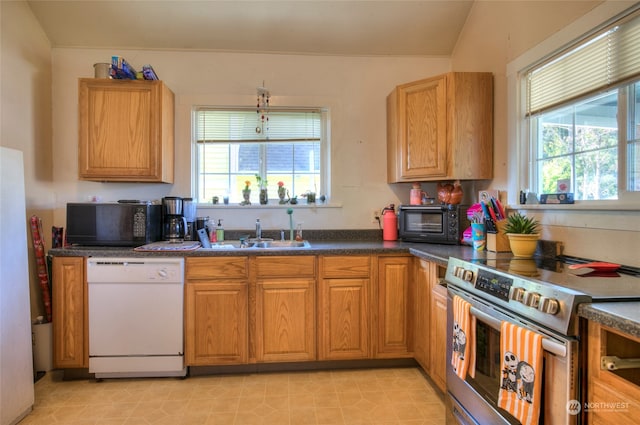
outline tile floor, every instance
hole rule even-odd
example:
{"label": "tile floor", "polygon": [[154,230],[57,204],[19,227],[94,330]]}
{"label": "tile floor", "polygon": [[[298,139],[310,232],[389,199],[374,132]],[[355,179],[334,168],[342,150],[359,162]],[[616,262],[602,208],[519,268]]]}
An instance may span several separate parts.
{"label": "tile floor", "polygon": [[49,372],[35,384],[35,410],[19,424],[112,425],[167,425],[270,424],[277,425],[332,424],[439,425],[445,422],[444,405],[440,395],[417,368],[387,368],[381,369],[269,373],[223,376],[200,376],[183,379],[172,378],[91,380],[62,381],[56,372]]}

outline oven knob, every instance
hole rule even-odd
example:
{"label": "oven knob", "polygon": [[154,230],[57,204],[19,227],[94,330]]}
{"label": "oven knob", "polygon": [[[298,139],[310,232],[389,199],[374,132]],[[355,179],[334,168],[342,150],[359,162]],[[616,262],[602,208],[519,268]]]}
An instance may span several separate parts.
{"label": "oven knob", "polygon": [[537,308],[539,304],[540,298],[540,294],[535,292],[525,292],[524,297],[522,302],[526,305],[535,308]]}
{"label": "oven knob", "polygon": [[554,315],[558,313],[559,309],[559,303],[557,299],[545,297],[541,297],[538,307],[538,310],[542,311],[542,312]]}
{"label": "oven knob", "polygon": [[522,302],[525,293],[525,289],[518,287],[514,287],[511,294],[511,299],[515,301]]}
{"label": "oven knob", "polygon": [[454,276],[459,278],[463,278],[464,272],[464,268],[460,266],[455,266],[454,271]]}
{"label": "oven knob", "polygon": [[473,271],[469,270],[465,270],[464,273],[463,280],[464,280],[468,282],[472,282],[474,278],[474,274]]}

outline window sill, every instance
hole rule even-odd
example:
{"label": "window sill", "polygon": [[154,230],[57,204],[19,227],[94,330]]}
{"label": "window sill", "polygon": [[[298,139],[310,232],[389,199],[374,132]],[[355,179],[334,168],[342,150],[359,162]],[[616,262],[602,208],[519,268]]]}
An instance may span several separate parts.
{"label": "window sill", "polygon": [[294,210],[299,209],[315,209],[338,208],[342,208],[342,204],[329,202],[327,203],[319,203],[313,204],[299,203],[294,205],[288,204],[279,204],[276,199],[268,204],[264,205],[257,203],[253,203],[250,205],[240,205],[236,203],[224,204],[215,204],[206,203],[198,204],[197,208],[202,210],[209,209],[213,210],[217,209],[234,210],[245,210],[268,209],[278,209],[293,208]]}
{"label": "window sill", "polygon": [[520,204],[508,205],[507,208],[511,210],[525,210],[542,211],[546,210],[555,211],[563,210],[584,211],[608,211],[612,212],[629,211],[640,211],[640,203],[634,202],[616,202],[612,203],[605,201],[600,202],[594,201],[593,203],[589,202],[588,203],[576,201],[574,204]]}

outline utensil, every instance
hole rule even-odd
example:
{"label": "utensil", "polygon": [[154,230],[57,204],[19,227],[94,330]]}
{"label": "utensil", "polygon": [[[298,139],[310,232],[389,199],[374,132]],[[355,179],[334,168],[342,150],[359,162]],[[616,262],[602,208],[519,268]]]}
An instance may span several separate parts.
{"label": "utensil", "polygon": [[611,263],[605,262],[591,262],[587,263],[577,264],[572,264],[567,267],[572,270],[576,270],[588,268],[592,270],[602,272],[614,272],[620,268],[620,264]]}

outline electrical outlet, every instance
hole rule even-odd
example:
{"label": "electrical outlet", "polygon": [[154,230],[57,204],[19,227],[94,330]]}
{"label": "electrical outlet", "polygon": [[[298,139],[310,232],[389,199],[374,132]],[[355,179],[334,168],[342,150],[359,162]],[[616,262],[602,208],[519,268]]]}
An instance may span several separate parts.
{"label": "electrical outlet", "polygon": [[379,223],[380,221],[380,210],[376,209],[375,209],[371,211],[371,223]]}

